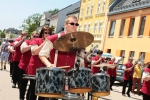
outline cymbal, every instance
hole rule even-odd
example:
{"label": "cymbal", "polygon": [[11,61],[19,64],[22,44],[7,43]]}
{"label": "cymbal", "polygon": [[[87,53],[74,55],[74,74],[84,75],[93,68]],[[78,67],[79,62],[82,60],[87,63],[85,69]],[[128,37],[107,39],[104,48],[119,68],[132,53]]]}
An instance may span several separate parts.
{"label": "cymbal", "polygon": [[94,37],[91,33],[79,31],[75,32],[69,33],[63,36],[62,36],[54,41],[53,46],[56,50],[64,52],[75,51],[82,49],[88,46],[94,41]]}
{"label": "cymbal", "polygon": [[92,66],[95,67],[102,67],[113,68],[117,65],[113,64],[102,63],[102,64]]}

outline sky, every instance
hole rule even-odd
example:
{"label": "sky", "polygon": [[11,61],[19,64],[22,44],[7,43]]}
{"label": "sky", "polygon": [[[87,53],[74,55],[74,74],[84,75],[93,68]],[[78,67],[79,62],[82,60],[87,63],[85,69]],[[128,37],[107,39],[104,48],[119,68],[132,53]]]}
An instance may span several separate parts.
{"label": "sky", "polygon": [[0,30],[3,30],[9,28],[13,28],[21,30],[21,28],[19,28],[23,23],[24,20],[28,18],[28,16],[30,16],[37,13],[43,14],[45,11],[54,10],[56,8],[58,8],[60,10],[66,7],[79,1],[81,0],[1,0],[0,3]]}

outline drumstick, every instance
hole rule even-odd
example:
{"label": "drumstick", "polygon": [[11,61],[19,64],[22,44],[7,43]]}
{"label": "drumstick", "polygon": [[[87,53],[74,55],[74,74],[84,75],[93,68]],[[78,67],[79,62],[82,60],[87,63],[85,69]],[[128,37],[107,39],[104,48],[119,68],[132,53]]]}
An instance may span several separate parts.
{"label": "drumstick", "polygon": [[56,67],[59,68],[69,68],[71,66],[62,66],[60,67]]}

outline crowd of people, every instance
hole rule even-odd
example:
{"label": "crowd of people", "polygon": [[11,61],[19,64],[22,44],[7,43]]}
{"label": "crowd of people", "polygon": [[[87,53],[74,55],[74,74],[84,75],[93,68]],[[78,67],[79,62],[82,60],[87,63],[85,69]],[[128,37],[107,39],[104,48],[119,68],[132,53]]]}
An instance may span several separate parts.
{"label": "crowd of people", "polygon": [[[30,80],[30,84],[28,90],[27,89],[28,79],[23,79],[24,75],[31,75],[35,76],[36,75],[36,71],[38,68],[45,67],[51,67],[58,66],[56,67],[66,66],[70,66],[69,68],[65,68],[65,72],[75,67],[76,59],[77,55],[76,52],[62,52],[57,50],[53,48],[53,44],[56,39],[69,33],[76,32],[79,25],[77,18],[73,15],[71,15],[66,18],[64,25],[65,31],[61,33],[52,35],[52,29],[46,26],[43,27],[40,33],[40,34],[34,30],[28,39],[27,37],[27,33],[26,31],[22,31],[21,35],[17,38],[12,43],[8,43],[8,39],[7,38],[3,44],[2,42],[1,49],[1,70],[6,69],[6,64],[9,59],[10,67],[10,74],[12,77],[12,88],[18,88],[19,90],[19,98],[20,100],[24,100],[26,96],[26,100],[36,100],[37,96],[35,94],[35,86],[36,80]],[[142,92],[143,96],[143,100],[149,100],[150,98],[150,65],[149,61],[148,63],[147,63],[142,76],[141,63],[142,62],[138,62],[138,64],[133,67],[133,58],[129,58],[128,62],[124,64],[123,71],[124,69],[124,78],[123,76],[124,81],[122,91],[122,95],[130,97],[130,92],[135,93],[136,83],[138,84],[137,92],[140,96],[140,91]],[[115,64],[115,57],[104,59],[106,58],[102,57],[103,51],[99,50],[96,50],[96,55],[92,55],[93,51],[87,52],[80,50],[79,55],[80,55],[82,59],[80,59],[80,67],[85,67],[90,68],[93,74],[100,73],[102,69],[99,67],[95,67],[95,65],[98,65],[103,63],[114,64],[116,65],[115,67],[111,68],[107,68],[106,74],[107,73],[110,77],[110,90],[113,90],[113,86],[116,79],[117,72],[116,71],[117,69],[117,64]],[[47,100],[47,98],[43,97],[38,97],[38,100]],[[126,89],[128,82],[129,84],[128,90],[126,93]],[[141,82],[143,82],[142,89],[141,86]],[[52,100],[57,100],[53,98],[52,98]]]}

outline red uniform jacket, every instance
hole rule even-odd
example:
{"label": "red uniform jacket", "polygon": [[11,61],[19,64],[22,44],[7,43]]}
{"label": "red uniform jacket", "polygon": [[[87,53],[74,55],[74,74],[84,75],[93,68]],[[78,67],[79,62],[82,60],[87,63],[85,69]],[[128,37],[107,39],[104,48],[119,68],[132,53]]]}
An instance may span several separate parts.
{"label": "red uniform jacket", "polygon": [[[31,50],[28,51],[24,53],[22,53],[20,61],[18,67],[19,65],[19,68],[25,71],[26,71],[26,69],[29,63],[31,55]],[[30,40],[26,40],[25,42],[29,45],[30,44]]]}
{"label": "red uniform jacket", "polygon": [[[36,75],[36,69],[40,68],[41,67],[45,67],[45,66],[41,61],[38,55],[32,55],[30,58],[30,59],[27,69],[27,74],[30,75]],[[43,42],[42,38],[37,38],[33,40],[28,44],[32,45],[36,45],[40,46]]]}

